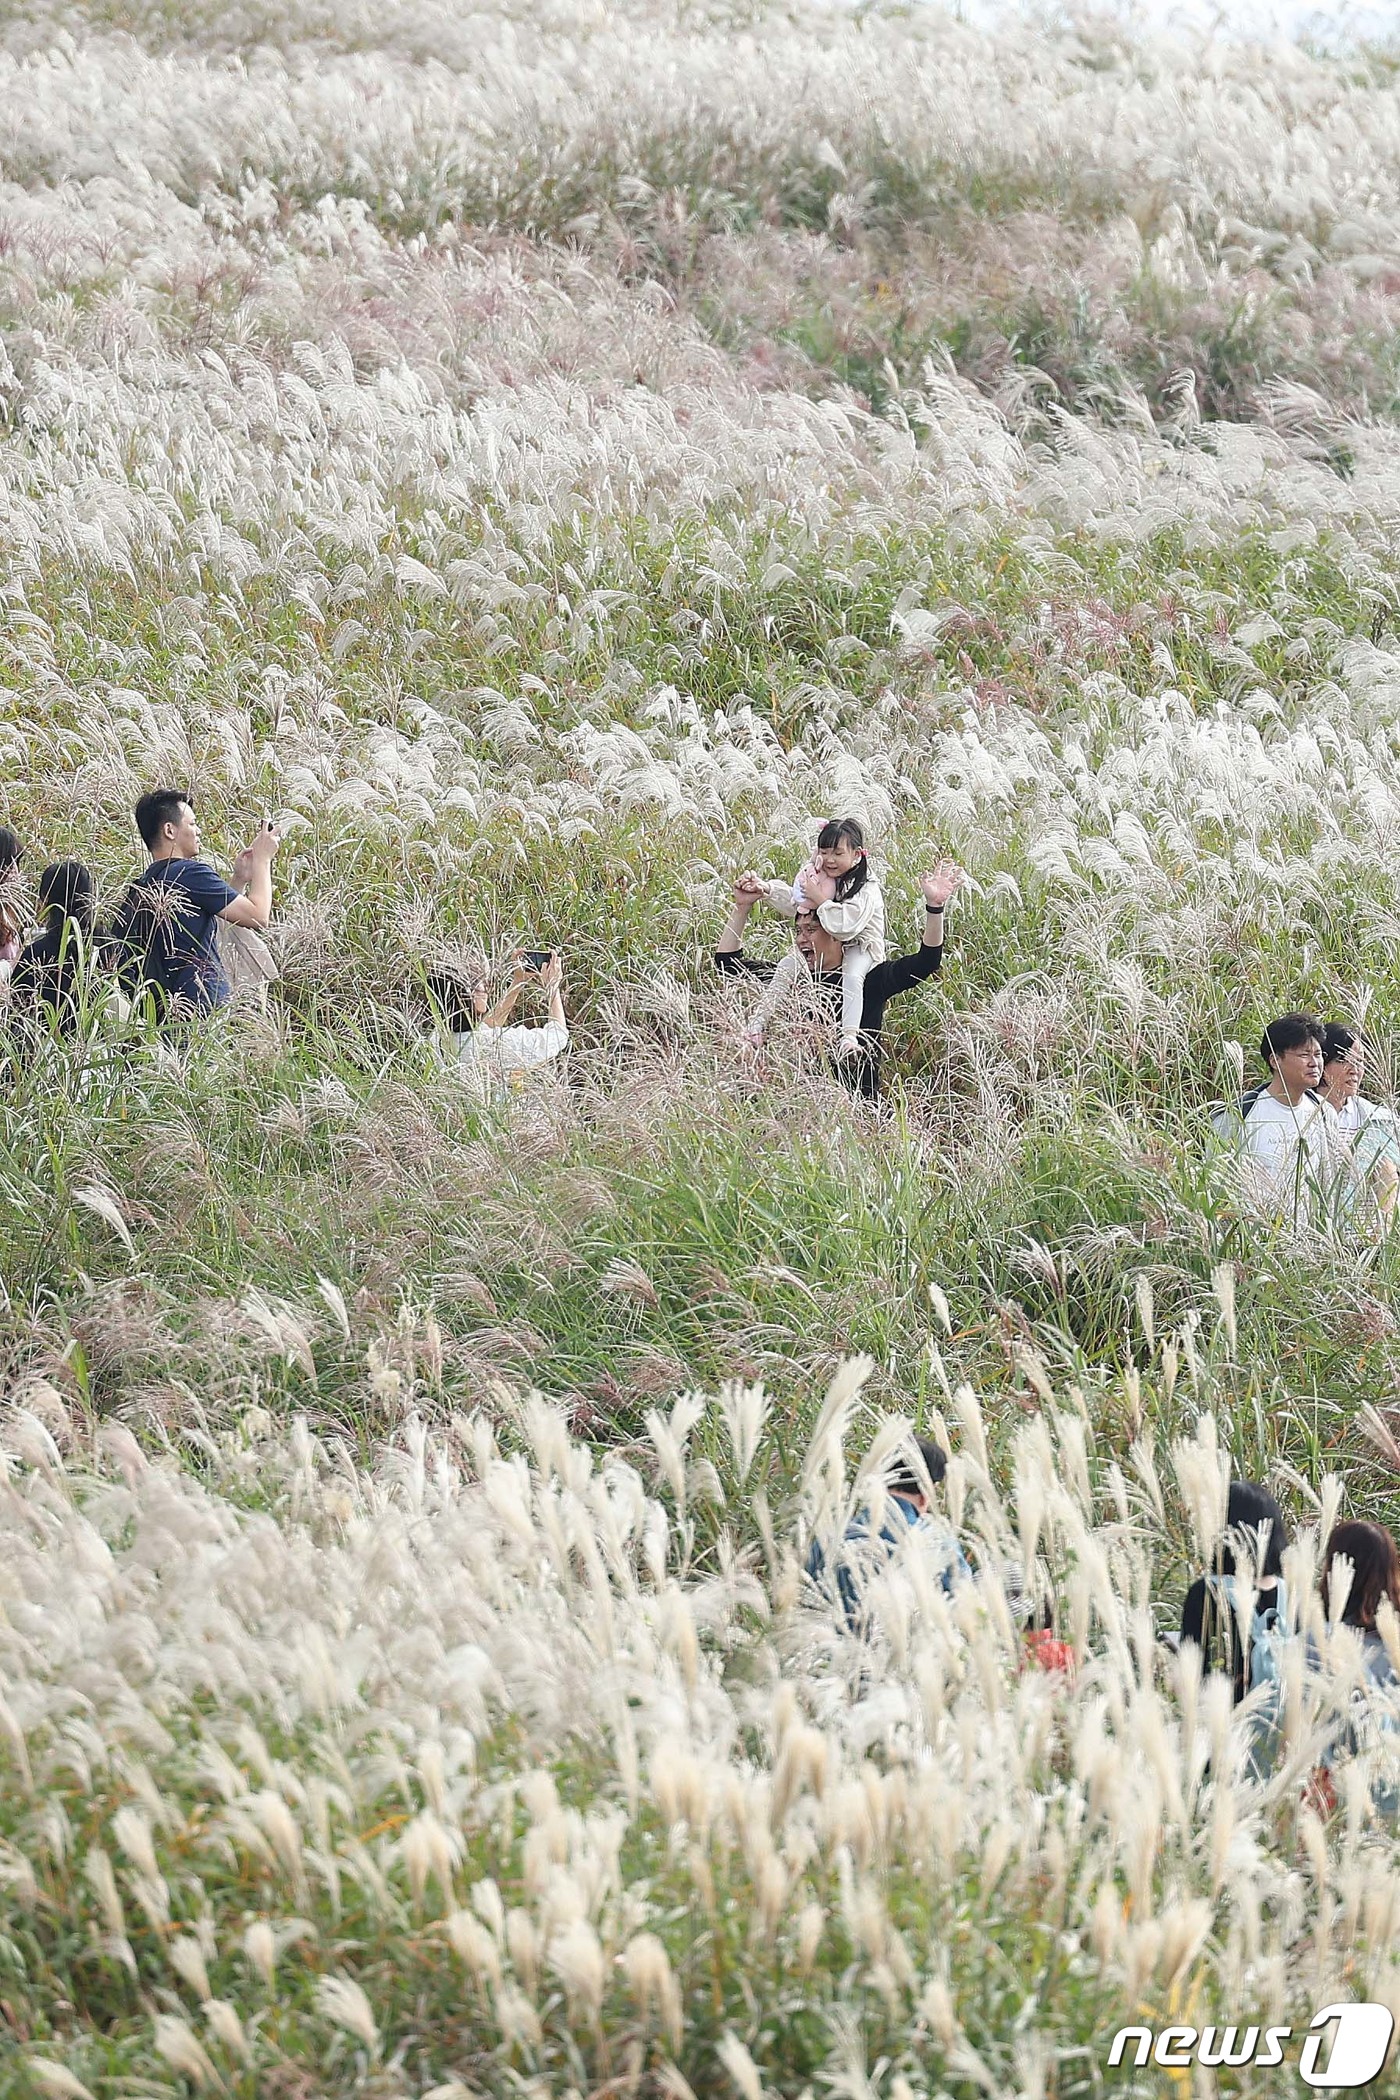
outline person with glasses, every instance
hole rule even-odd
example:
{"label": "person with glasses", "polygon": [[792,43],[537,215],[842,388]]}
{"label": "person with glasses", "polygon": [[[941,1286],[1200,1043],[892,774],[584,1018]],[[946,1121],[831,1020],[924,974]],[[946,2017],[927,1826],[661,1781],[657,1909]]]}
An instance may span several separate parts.
{"label": "person with glasses", "polygon": [[1350,1174],[1346,1143],[1338,1130],[1335,1111],[1319,1094],[1323,1073],[1323,1024],[1312,1014],[1292,1011],[1275,1019],[1264,1029],[1259,1052],[1268,1073],[1267,1080],[1213,1119],[1217,1133],[1238,1148],[1246,1193],[1259,1211],[1291,1227],[1325,1230],[1335,1222],[1338,1199]]}
{"label": "person with glasses", "polygon": [[1323,1067],[1318,1097],[1335,1112],[1338,1132],[1349,1147],[1352,1172],[1358,1196],[1368,1195],[1383,1229],[1389,1230],[1400,1193],[1400,1128],[1391,1109],[1365,1098],[1360,1090],[1367,1068],[1366,1046],[1360,1034],[1342,1022],[1327,1022],[1322,1041]]}

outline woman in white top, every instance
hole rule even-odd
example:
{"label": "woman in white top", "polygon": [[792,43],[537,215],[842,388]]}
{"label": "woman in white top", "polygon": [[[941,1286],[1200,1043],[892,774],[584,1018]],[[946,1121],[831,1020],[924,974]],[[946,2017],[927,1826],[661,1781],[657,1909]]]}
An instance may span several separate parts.
{"label": "woman in white top", "polygon": [[1349,1147],[1352,1168],[1358,1190],[1369,1190],[1383,1230],[1389,1229],[1400,1190],[1400,1131],[1391,1110],[1361,1097],[1360,1089],[1366,1068],[1366,1048],[1359,1034],[1344,1024],[1331,1022],[1324,1028],[1322,1076],[1318,1096],[1336,1112],[1339,1131]]}
{"label": "woman in white top", "polygon": [[[557,1058],[568,1047],[569,1037],[563,998],[562,960],[557,952],[551,952],[542,966],[532,968],[527,951],[515,951],[512,982],[494,1006],[489,1005],[489,981],[484,960],[473,969],[466,987],[470,1000],[463,1000],[461,982],[438,977],[429,986],[436,994],[452,1038],[461,1071],[483,1091],[498,1091],[519,1083],[524,1074]],[[537,983],[548,995],[548,1017],[542,1025],[511,1024],[511,1016],[524,990]]]}

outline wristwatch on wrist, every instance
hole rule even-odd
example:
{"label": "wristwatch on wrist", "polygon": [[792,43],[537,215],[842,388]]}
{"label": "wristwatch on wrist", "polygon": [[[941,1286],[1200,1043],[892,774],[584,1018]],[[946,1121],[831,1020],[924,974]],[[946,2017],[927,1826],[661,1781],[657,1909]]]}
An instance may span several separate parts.
{"label": "wristwatch on wrist", "polygon": [[942,914],[946,907],[942,904],[928,904],[926,900],[926,915]]}

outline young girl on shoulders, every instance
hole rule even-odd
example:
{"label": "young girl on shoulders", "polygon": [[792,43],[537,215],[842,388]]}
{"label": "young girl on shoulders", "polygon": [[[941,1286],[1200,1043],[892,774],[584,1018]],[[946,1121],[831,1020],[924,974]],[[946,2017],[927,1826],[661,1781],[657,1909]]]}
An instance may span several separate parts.
{"label": "young girl on shoulders", "polygon": [[798,872],[791,885],[773,881],[767,885],[768,901],[779,914],[790,918],[814,910],[819,923],[842,945],[842,981],[841,1054],[850,1055],[858,1052],[865,978],[871,967],[885,960],[885,909],[882,889],[870,866],[863,830],[857,819],[832,818],[822,824],[812,856]]}

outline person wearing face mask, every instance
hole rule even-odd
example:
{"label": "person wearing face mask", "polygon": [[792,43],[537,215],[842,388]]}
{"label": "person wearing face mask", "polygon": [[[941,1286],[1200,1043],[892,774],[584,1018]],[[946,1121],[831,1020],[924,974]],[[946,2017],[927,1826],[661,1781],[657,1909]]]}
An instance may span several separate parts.
{"label": "person wearing face mask", "polygon": [[1324,1027],[1322,1076],[1318,1091],[1320,1099],[1335,1111],[1339,1133],[1348,1146],[1359,1205],[1369,1208],[1371,1204],[1383,1230],[1388,1230],[1395,1212],[1400,1185],[1400,1129],[1391,1110],[1362,1096],[1361,1087],[1366,1071],[1366,1049],[1360,1034],[1341,1022],[1329,1022]]}

